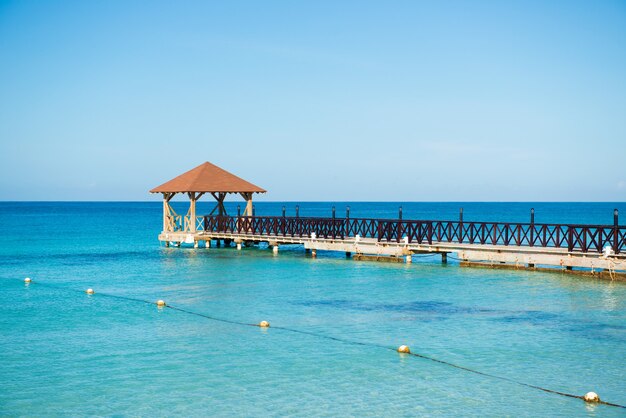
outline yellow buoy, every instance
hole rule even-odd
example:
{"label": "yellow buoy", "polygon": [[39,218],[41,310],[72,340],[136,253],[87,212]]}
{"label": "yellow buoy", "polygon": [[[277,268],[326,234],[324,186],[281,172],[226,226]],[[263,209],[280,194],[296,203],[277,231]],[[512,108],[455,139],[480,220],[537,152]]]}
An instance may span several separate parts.
{"label": "yellow buoy", "polygon": [[90,288],[86,290],[86,293],[90,295],[94,294],[94,290]]}
{"label": "yellow buoy", "polygon": [[31,281],[31,279],[27,277],[27,278],[24,279],[25,284],[26,283],[30,283]]}
{"label": "yellow buoy", "polygon": [[267,321],[262,321],[259,323],[259,327],[265,328],[270,327],[270,323]]}
{"label": "yellow buoy", "polygon": [[159,300],[156,302],[157,306],[162,307],[166,306],[166,305],[165,301],[161,300]]}
{"label": "yellow buoy", "polygon": [[589,392],[585,394],[583,398],[586,402],[590,402],[595,403],[600,402],[600,399],[597,393],[593,392]]}
{"label": "yellow buoy", "polygon": [[396,350],[400,353],[410,353],[410,350],[408,346],[406,345],[402,345]]}

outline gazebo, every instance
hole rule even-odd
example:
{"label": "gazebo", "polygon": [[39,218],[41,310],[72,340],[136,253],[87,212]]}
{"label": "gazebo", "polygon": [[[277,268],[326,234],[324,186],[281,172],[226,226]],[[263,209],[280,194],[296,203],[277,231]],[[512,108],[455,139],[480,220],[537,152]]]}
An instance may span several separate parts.
{"label": "gazebo", "polygon": [[[209,193],[214,197],[217,203],[211,214],[216,212],[220,215],[226,215],[224,200],[228,194],[239,194],[247,202],[243,216],[252,216],[252,197],[254,193],[265,193],[265,190],[227,171],[208,162],[206,162],[151,190],[150,193],[161,193],[163,197],[163,233],[176,232],[195,233],[197,229],[196,210],[196,203],[204,194]],[[180,193],[188,195],[190,202],[188,212],[184,217],[177,214],[169,203],[175,195]]]}

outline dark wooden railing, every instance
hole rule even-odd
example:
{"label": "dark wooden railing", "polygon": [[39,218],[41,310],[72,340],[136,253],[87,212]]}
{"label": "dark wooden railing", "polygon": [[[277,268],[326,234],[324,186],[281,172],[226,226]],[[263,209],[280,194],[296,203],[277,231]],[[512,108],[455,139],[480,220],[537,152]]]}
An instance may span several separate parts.
{"label": "dark wooden railing", "polygon": [[539,247],[546,248],[566,248],[571,252],[602,252],[605,246],[610,246],[615,254],[619,254],[626,246],[626,226],[608,225],[578,225],[554,224],[442,221],[402,220],[358,218],[267,217],[255,217],[203,216],[202,221],[202,229],[208,232],[229,233],[291,237],[311,237],[313,232],[317,238],[333,239],[359,236],[365,238],[376,238],[379,242],[438,243],[452,243]]}

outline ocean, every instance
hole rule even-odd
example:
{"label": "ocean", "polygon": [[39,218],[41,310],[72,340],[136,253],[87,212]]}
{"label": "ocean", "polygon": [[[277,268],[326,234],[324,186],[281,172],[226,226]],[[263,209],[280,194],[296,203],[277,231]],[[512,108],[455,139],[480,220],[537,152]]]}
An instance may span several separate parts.
{"label": "ocean", "polygon": [[[514,383],[519,382],[581,396],[591,390],[610,402],[626,405],[626,284],[558,273],[462,268],[452,260],[443,266],[438,256],[415,256],[412,265],[352,261],[337,253],[320,252],[315,260],[307,256],[301,247],[282,246],[277,256],[264,248],[164,248],[156,238],[162,227],[161,202],[0,202],[3,236],[0,245],[0,416],[526,416],[626,416],[626,409],[592,404]],[[520,203],[256,202],[256,215],[280,215],[284,205],[291,216],[299,204],[301,216],[330,216],[333,205],[339,218],[349,205],[351,217],[395,218],[402,204],[404,219],[457,219],[462,206],[465,220],[526,222],[533,207],[537,223],[613,224],[613,208],[621,212],[620,224],[626,224],[626,203]],[[427,358],[399,354],[390,349],[403,344]],[[143,303],[160,299],[190,313]],[[440,360],[508,380],[473,373],[431,360]],[[263,320],[271,322],[269,329],[247,326]],[[207,201],[199,204],[198,215],[212,210]],[[185,214],[185,202],[175,202],[176,211]],[[237,202],[227,202],[229,213],[236,213]],[[83,292],[89,287],[97,292],[90,297]]]}

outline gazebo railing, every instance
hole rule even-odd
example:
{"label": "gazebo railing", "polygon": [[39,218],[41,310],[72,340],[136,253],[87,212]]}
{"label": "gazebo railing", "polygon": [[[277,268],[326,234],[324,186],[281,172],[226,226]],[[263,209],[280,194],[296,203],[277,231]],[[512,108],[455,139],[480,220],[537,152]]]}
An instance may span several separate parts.
{"label": "gazebo railing", "polygon": [[256,217],[242,216],[238,217],[218,216],[203,216],[203,230],[213,232],[227,232],[240,234],[261,235],[267,235],[289,237],[312,237],[314,233],[316,237],[323,238],[339,238],[343,239],[345,236],[344,219],[325,218],[281,217]]}
{"label": "gazebo railing", "polygon": [[339,218],[234,216],[203,216],[198,219],[198,229],[209,232],[290,237],[344,238],[351,237],[373,238],[379,242],[414,243],[422,244],[449,243],[535,247],[546,248],[565,248],[570,252],[602,252],[607,245],[617,254],[624,251],[626,244],[626,226],[608,225],[552,224],[452,221],[404,220],[361,218]]}
{"label": "gazebo railing", "polygon": [[184,220],[182,215],[167,215],[166,218],[168,226],[168,231],[174,232],[187,230],[186,227],[186,220]]}

